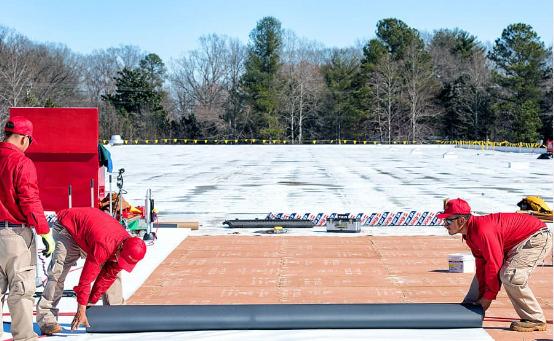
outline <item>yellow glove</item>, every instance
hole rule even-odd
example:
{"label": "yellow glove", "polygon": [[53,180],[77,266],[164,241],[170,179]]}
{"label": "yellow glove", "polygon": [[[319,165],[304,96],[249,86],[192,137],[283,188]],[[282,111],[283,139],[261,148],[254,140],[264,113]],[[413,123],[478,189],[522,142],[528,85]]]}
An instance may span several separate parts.
{"label": "yellow glove", "polygon": [[40,235],[44,244],[45,248],[42,252],[43,256],[48,257],[54,252],[55,248],[55,242],[52,235],[51,231],[46,234],[44,234]]}

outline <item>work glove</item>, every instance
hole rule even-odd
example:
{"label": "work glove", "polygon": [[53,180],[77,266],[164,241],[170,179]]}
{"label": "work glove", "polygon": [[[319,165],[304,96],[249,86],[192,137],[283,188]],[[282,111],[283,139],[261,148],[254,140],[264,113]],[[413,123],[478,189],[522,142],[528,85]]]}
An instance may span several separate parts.
{"label": "work glove", "polygon": [[55,242],[52,235],[51,231],[46,234],[44,234],[40,235],[44,244],[45,248],[42,252],[43,256],[48,257],[54,252],[55,248]]}

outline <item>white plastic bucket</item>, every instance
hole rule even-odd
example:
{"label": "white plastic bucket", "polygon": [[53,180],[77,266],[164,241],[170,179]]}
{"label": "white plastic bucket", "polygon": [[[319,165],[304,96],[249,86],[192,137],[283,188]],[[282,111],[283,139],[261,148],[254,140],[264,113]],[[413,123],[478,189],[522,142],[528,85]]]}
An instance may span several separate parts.
{"label": "white plastic bucket", "polygon": [[475,260],[472,254],[468,253],[456,253],[454,254],[449,254],[448,256],[449,272],[460,273],[475,273]]}

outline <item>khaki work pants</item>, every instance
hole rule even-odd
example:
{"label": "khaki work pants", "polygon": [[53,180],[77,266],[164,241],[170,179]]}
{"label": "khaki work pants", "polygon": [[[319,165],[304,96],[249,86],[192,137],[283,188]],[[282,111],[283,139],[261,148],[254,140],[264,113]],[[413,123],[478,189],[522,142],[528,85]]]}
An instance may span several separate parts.
{"label": "khaki work pants", "polygon": [[[545,315],[532,291],[528,285],[528,280],[530,275],[537,265],[543,262],[546,256],[551,252],[552,246],[552,232],[545,228],[537,232],[511,249],[508,253],[500,270],[499,275],[500,279],[503,284],[507,294],[513,305],[519,317],[523,319],[538,322],[546,322]],[[473,302],[478,299],[479,291],[479,285],[476,277],[474,277],[469,291],[464,301],[469,302]]]}
{"label": "khaki work pants", "polygon": [[[10,312],[12,320],[11,327],[11,332],[14,340],[37,340],[37,335],[33,330],[33,311],[35,287],[36,265],[36,246],[33,232],[31,228],[20,225],[9,225],[4,222],[0,222],[0,326],[2,323],[2,315],[4,299],[7,291],[9,289],[7,302]],[[3,329],[0,329],[0,338],[2,335]]]}
{"label": "khaki work pants", "polygon": [[[56,247],[47,271],[48,279],[42,295],[37,304],[37,323],[42,327],[49,324],[56,324],[59,311],[57,306],[63,295],[64,285],[65,280],[70,270],[84,253],[76,243],[67,230],[57,223],[53,229],[53,236],[56,243]],[[124,303],[122,292],[120,274],[114,283],[102,297],[103,305],[116,305]]]}

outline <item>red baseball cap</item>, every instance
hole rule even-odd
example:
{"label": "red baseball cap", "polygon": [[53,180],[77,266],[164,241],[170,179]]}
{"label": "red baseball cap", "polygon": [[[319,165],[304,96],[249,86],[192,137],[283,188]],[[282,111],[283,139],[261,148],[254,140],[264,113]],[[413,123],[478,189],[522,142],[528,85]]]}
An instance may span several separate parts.
{"label": "red baseball cap", "polygon": [[468,203],[462,199],[458,198],[456,199],[449,200],[446,204],[443,212],[437,215],[438,219],[443,219],[453,215],[467,215],[471,214],[471,209]]}
{"label": "red baseball cap", "polygon": [[22,116],[11,116],[5,125],[4,131],[9,132],[16,134],[28,136],[33,138],[33,125],[31,121],[26,118]]}
{"label": "red baseball cap", "polygon": [[146,245],[142,239],[138,237],[132,237],[127,239],[123,242],[123,246],[119,255],[118,259],[118,263],[122,269],[126,270],[127,272],[131,272],[137,263],[144,258],[146,251]]}

